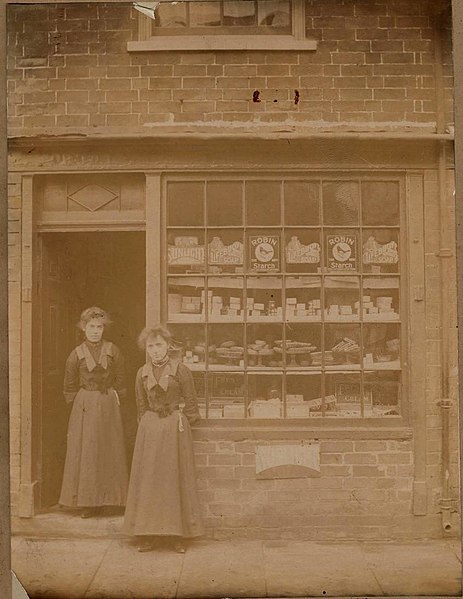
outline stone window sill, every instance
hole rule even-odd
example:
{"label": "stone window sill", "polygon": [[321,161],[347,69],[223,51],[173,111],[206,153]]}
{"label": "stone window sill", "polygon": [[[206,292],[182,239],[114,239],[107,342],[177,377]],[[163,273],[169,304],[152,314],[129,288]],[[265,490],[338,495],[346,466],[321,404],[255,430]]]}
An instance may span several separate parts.
{"label": "stone window sill", "polygon": [[293,35],[277,36],[212,35],[208,36],[161,36],[141,41],[132,41],[127,43],[127,51],[132,52],[159,51],[221,51],[254,50],[277,51],[304,51],[317,49],[317,41],[313,39],[296,39]]}

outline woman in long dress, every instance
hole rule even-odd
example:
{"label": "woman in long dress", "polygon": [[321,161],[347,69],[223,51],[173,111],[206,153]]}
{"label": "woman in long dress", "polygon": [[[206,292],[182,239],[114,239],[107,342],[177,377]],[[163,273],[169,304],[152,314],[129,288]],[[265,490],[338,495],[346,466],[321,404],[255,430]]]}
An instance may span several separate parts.
{"label": "woman in long dress", "polygon": [[82,517],[86,518],[99,515],[104,506],[125,506],[128,478],[124,437],[119,405],[126,392],[124,378],[124,365],[123,358],[118,348],[102,336],[109,321],[108,314],[99,308],[91,307],[82,312],[79,325],[85,336],[85,341],[71,352],[66,363],[64,385],[64,394],[67,402],[73,403],[68,426],[66,459],[59,503],[64,506],[82,508]]}
{"label": "woman in long dress", "polygon": [[189,424],[196,424],[200,419],[192,374],[186,366],[169,358],[170,333],[162,326],[143,330],[139,340],[140,347],[146,350],[147,363],[139,369],[136,378],[136,394],[139,422],[132,465],[124,524],[124,532],[137,538],[139,551],[151,551],[160,537],[170,542],[178,552],[185,552],[184,539],[201,536],[203,531],[197,494],[191,429]]}

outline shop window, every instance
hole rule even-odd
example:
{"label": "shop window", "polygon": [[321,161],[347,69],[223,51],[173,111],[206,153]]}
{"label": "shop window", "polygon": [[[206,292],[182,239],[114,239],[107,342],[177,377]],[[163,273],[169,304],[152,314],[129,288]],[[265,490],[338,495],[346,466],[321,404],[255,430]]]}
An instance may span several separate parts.
{"label": "shop window", "polygon": [[139,33],[137,42],[129,42],[128,49],[133,51],[152,50],[228,50],[254,49],[259,50],[316,50],[316,42],[306,37],[304,0],[211,0],[203,1],[191,0],[176,2],[160,1],[152,20],[142,12],[139,16]]}
{"label": "shop window", "polygon": [[209,420],[245,419],[249,420],[338,419],[389,419],[401,416],[402,358],[404,349],[400,259],[400,189],[399,180],[320,179],[228,179],[166,180],[165,192],[167,280],[163,314],[174,334],[178,355],[195,374],[203,417]]}

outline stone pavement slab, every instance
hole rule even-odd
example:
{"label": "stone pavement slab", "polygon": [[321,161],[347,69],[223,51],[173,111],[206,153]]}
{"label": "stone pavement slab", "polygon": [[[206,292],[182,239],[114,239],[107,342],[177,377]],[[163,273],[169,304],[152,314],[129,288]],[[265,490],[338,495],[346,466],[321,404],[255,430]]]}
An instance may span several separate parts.
{"label": "stone pavement slab", "polygon": [[233,597],[266,597],[265,574],[261,541],[229,542],[199,542],[186,553],[177,596],[182,598]]}
{"label": "stone pavement slab", "polygon": [[380,595],[381,590],[372,572],[368,569],[364,555],[358,543],[333,543],[325,544],[317,542],[289,542],[285,544],[276,542],[264,542],[264,556],[268,596],[313,596]]}
{"label": "stone pavement slab", "polygon": [[143,599],[163,598],[168,599],[176,596],[184,559],[184,555],[166,550],[158,550],[146,553],[141,553],[137,551],[136,547],[123,540],[113,540],[100,565],[100,566],[85,595],[86,598],[97,599],[130,599],[134,598]]}
{"label": "stone pavement slab", "polygon": [[429,542],[391,543],[362,543],[366,563],[373,572],[380,586],[383,595],[428,595],[461,596],[461,564],[453,549],[450,549],[446,541],[433,541]]}
{"label": "stone pavement slab", "polygon": [[420,595],[461,596],[461,565],[458,540],[444,540],[412,542],[376,542],[255,541],[249,540],[219,541],[205,540],[192,543],[183,555],[163,549],[141,554],[125,540],[119,539],[41,539],[13,537],[13,568],[26,589],[35,596],[65,599],[189,599],[229,597],[357,596]]}
{"label": "stone pavement slab", "polygon": [[106,540],[95,540],[27,539],[12,537],[12,568],[21,583],[28,592],[42,598],[53,597],[61,597],[67,599],[82,599],[98,569],[112,541]]}

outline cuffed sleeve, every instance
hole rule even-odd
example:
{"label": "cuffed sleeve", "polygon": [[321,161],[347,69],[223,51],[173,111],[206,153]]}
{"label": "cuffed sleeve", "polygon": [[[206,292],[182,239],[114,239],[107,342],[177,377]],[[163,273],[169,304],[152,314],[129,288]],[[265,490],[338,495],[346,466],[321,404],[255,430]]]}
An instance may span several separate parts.
{"label": "cuffed sleeve", "polygon": [[65,370],[63,390],[64,396],[67,403],[72,403],[79,389],[79,360],[75,350],[73,350],[66,361]]}
{"label": "cuffed sleeve", "polygon": [[142,375],[142,368],[140,368],[136,376],[135,388],[135,392],[137,408],[137,417],[139,422],[144,414],[149,408],[147,396],[146,391],[144,387]]}
{"label": "cuffed sleeve", "polygon": [[185,404],[183,411],[190,424],[195,424],[200,422],[201,418],[199,412],[195,387],[192,372],[183,364],[179,364],[177,373],[180,384],[182,397]]}

